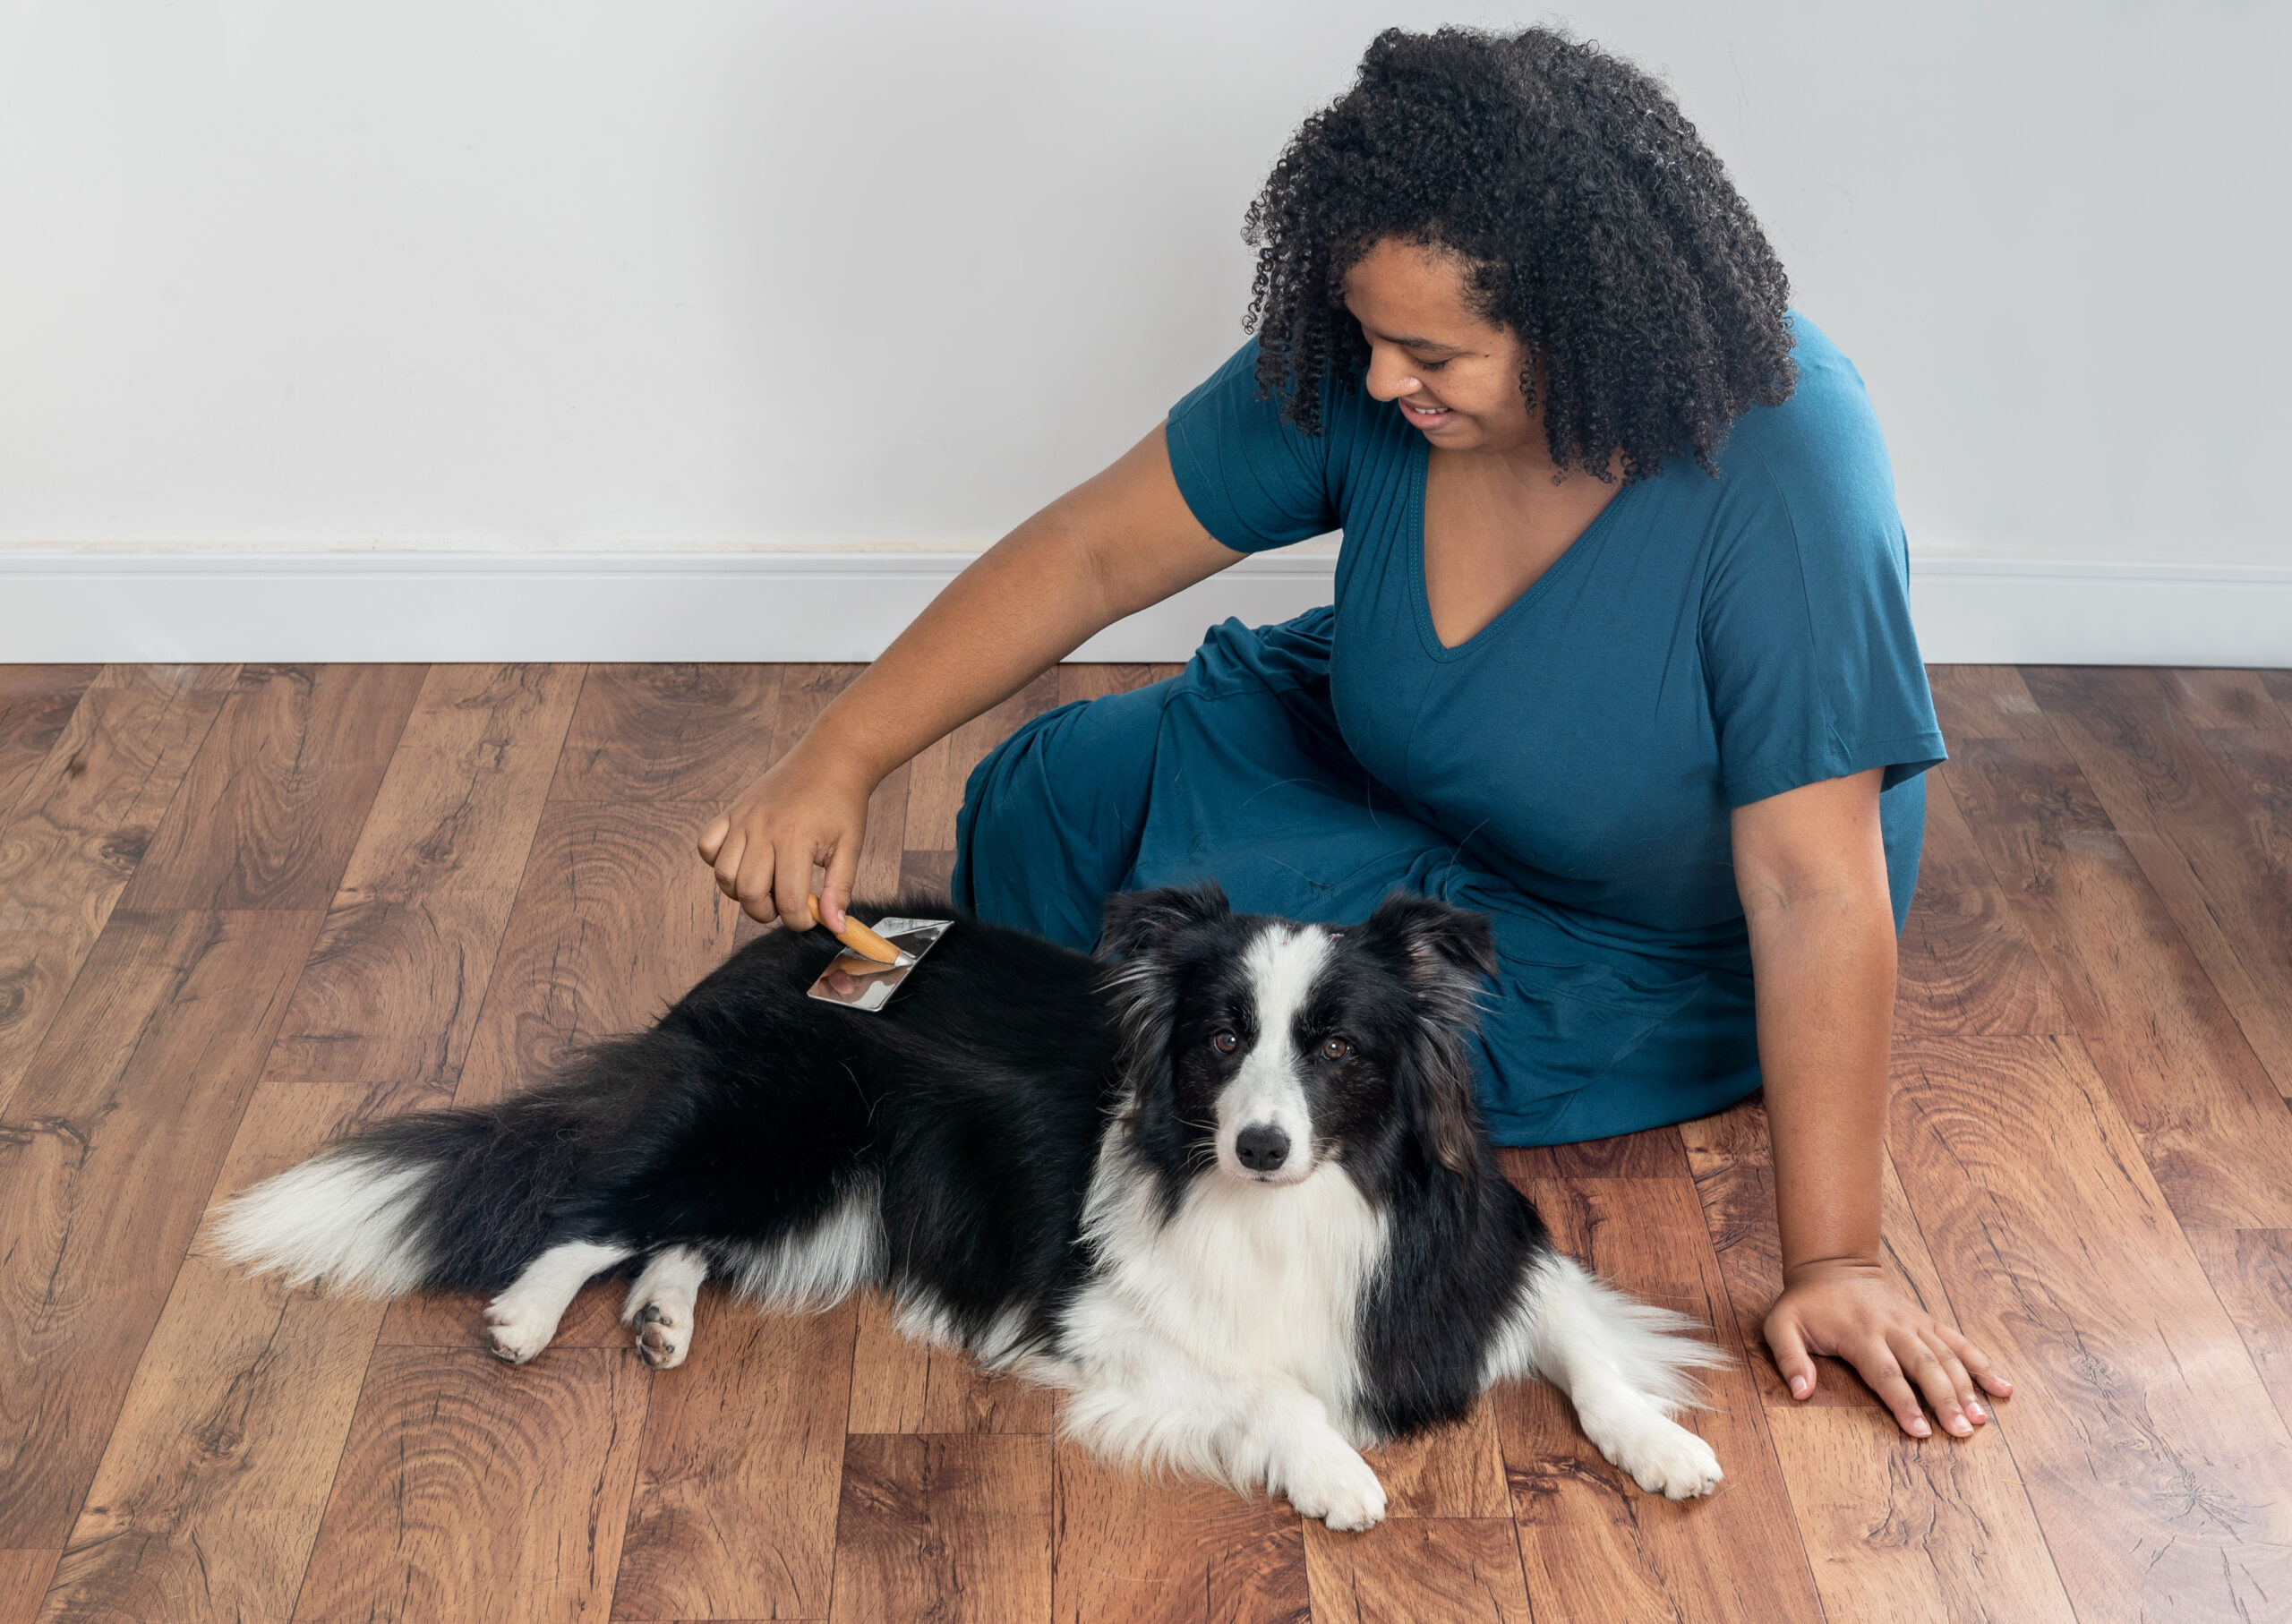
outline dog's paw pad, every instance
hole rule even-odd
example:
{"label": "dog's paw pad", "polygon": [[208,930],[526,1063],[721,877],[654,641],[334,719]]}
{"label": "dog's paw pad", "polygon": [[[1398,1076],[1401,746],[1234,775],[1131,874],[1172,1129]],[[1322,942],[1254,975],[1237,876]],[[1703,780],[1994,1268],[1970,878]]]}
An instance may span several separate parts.
{"label": "dog's paw pad", "polygon": [[684,1362],[689,1345],[691,1327],[689,1321],[680,1324],[670,1321],[658,1305],[648,1305],[638,1316],[639,1329],[637,1338],[637,1348],[641,1359],[650,1369],[662,1370],[673,1368]]}
{"label": "dog's paw pad", "polygon": [[1667,1420],[1644,1426],[1619,1441],[1611,1458],[1645,1491],[1675,1500],[1700,1497],[1715,1490],[1724,1474],[1710,1445],[1693,1432]]}
{"label": "dog's paw pad", "polygon": [[1385,1517],[1386,1494],[1373,1468],[1356,1454],[1347,1451],[1342,1457],[1335,1456],[1288,1485],[1287,1496],[1294,1509],[1303,1517],[1322,1520],[1331,1531],[1359,1532],[1373,1527]]}

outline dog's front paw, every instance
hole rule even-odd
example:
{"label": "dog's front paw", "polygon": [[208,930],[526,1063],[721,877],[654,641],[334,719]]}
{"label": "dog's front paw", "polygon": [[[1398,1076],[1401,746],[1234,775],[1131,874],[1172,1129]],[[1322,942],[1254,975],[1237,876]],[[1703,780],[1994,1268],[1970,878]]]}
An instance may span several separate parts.
{"label": "dog's front paw", "polygon": [[1602,1446],[1604,1457],[1629,1474],[1646,1492],[1677,1500],[1709,1494],[1724,1475],[1711,1447],[1697,1434],[1664,1418],[1652,1416],[1621,1432],[1612,1446]]}
{"label": "dog's front paw", "polygon": [[637,1314],[637,1347],[642,1361],[654,1370],[671,1369],[682,1363],[688,1350],[694,1321],[688,1306],[680,1317],[658,1302],[647,1303]]}
{"label": "dog's front paw", "polygon": [[1292,1507],[1303,1517],[1321,1519],[1330,1530],[1347,1532],[1364,1531],[1382,1521],[1386,1511],[1386,1494],[1373,1468],[1357,1452],[1335,1442],[1284,1485]]}

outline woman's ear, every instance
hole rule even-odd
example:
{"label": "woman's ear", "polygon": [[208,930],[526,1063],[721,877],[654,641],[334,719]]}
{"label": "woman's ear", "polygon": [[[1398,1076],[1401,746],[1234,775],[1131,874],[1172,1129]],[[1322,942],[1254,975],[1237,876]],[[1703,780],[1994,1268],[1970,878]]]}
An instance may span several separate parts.
{"label": "woman's ear", "polygon": [[1114,893],[1107,899],[1097,956],[1103,960],[1126,960],[1164,944],[1179,931],[1190,926],[1227,918],[1232,911],[1227,895],[1214,880],[1204,880],[1193,885]]}

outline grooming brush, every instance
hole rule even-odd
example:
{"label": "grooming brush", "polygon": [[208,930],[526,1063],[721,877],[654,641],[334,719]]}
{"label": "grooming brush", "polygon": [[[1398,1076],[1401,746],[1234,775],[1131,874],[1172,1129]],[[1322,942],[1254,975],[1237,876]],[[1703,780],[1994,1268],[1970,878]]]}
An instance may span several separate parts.
{"label": "grooming brush", "polygon": [[[844,948],[808,988],[808,996],[869,1013],[879,1013],[917,964],[952,924],[952,920],[899,918],[880,918],[872,929],[847,915],[846,927],[834,934]],[[814,922],[824,923],[817,894],[808,900]]]}

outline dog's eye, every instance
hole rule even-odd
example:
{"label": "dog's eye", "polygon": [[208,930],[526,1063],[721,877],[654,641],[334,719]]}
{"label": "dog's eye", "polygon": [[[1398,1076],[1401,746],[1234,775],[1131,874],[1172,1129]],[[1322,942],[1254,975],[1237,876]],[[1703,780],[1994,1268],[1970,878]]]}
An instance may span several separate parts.
{"label": "dog's eye", "polygon": [[1211,1039],[1212,1046],[1219,1054],[1231,1055],[1240,1047],[1240,1041],[1236,1034],[1228,1030],[1217,1033]]}
{"label": "dog's eye", "polygon": [[1324,1040],[1320,1048],[1320,1057],[1327,1061],[1335,1062],[1346,1059],[1354,1052],[1351,1045],[1341,1039],[1332,1037]]}

